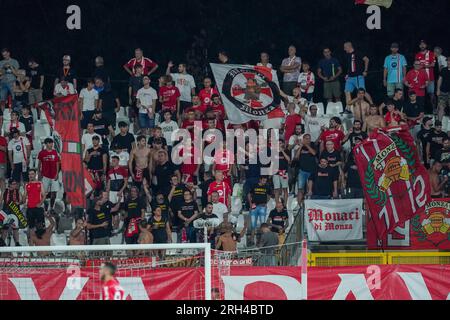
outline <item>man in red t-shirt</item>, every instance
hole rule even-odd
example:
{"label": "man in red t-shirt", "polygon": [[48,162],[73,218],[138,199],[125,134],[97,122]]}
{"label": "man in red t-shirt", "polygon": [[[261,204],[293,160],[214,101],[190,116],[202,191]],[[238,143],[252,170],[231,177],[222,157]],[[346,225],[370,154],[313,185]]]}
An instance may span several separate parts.
{"label": "man in red t-shirt", "polygon": [[143,74],[149,76],[155,72],[158,68],[159,67],[157,63],[156,63],[150,59],[143,56],[143,51],[139,48],[135,50],[135,58],[132,59],[126,63],[123,67],[127,73],[131,76],[134,76],[136,71],[135,67],[138,65],[142,66],[143,72]]}
{"label": "man in red t-shirt", "polygon": [[296,105],[293,103],[289,103],[288,106],[288,110],[289,114],[286,118],[285,123],[285,140],[286,144],[288,144],[290,139],[294,134],[297,126],[302,124],[302,118],[300,115],[295,113]]}
{"label": "man in red t-shirt", "polygon": [[0,135],[0,194],[2,194],[5,189],[5,184],[7,165],[7,149],[8,143],[5,137],[4,137]]}
{"label": "man in red t-shirt", "polygon": [[159,89],[159,93],[160,101],[162,105],[162,112],[167,110],[171,111],[174,117],[176,114],[177,119],[180,119],[180,99],[181,95],[179,89],[173,85],[173,78],[169,75],[164,77],[165,86],[163,86]]}
{"label": "man in red t-shirt", "polygon": [[202,105],[206,108],[212,106],[213,102],[213,95],[219,95],[219,92],[214,88],[212,88],[212,82],[211,78],[206,77],[208,78],[205,78],[203,83],[204,87],[205,88],[200,91],[199,95]]}
{"label": "man in red t-shirt", "polygon": [[420,52],[416,54],[415,60],[419,62],[423,71],[427,74],[428,82],[426,88],[427,92],[430,96],[433,107],[435,107],[436,98],[435,95],[435,77],[434,70],[436,62],[436,58],[433,51],[428,50],[428,46],[426,40],[421,40],[420,45]]}
{"label": "man in red t-shirt", "polygon": [[208,201],[211,202],[212,200],[212,194],[216,191],[219,195],[219,202],[220,202],[224,204],[230,209],[231,205],[231,199],[232,191],[230,185],[226,182],[224,180],[224,176],[222,172],[220,171],[216,171],[215,176],[215,181],[210,184],[207,194],[208,194]]}
{"label": "man in red t-shirt", "polygon": [[331,141],[334,143],[335,148],[337,151],[341,151],[342,146],[342,142],[343,142],[345,138],[345,134],[342,130],[342,124],[341,119],[337,118],[339,117],[335,117],[330,120],[330,128],[326,130],[323,130],[321,135],[319,139],[320,143],[320,149],[321,153],[325,148],[326,142]]}
{"label": "man in red t-shirt", "polygon": [[51,138],[47,138],[44,142],[46,148],[38,154],[39,165],[38,169],[39,175],[42,179],[42,182],[45,192],[50,194],[51,200],[50,204],[52,209],[55,203],[57,192],[59,191],[60,187],[59,181],[60,163],[61,160],[59,155],[54,149],[54,142]]}
{"label": "man in red t-shirt", "polygon": [[232,167],[234,163],[234,154],[229,150],[227,150],[226,143],[223,143],[222,148],[222,150],[216,152],[214,159],[213,169],[213,173],[216,172],[222,172],[224,181],[229,185],[231,186],[232,184],[231,179],[231,175]]}
{"label": "man in red t-shirt", "polygon": [[24,199],[27,206],[27,210],[26,214],[29,227],[29,230],[33,229],[39,226],[45,225],[45,221],[44,210],[43,205],[46,198],[46,194],[42,182],[37,181],[37,172],[33,169],[29,169],[29,182],[25,186]]}
{"label": "man in red t-shirt", "polygon": [[220,97],[218,94],[214,94],[212,98],[213,102],[211,107],[210,107],[214,112],[216,116],[217,121],[223,123],[223,127],[225,127],[224,122],[227,118],[227,116],[224,105],[223,105]]}
{"label": "man in red t-shirt", "polygon": [[425,101],[426,89],[428,85],[429,81],[428,76],[426,72],[422,67],[420,61],[416,60],[414,63],[414,69],[410,70],[407,74],[404,80],[405,84],[409,89],[410,91],[414,91],[416,94],[418,103],[422,106],[424,106]]}
{"label": "man in red t-shirt", "polygon": [[114,276],[117,271],[117,267],[111,263],[107,262],[102,265],[100,272],[100,276],[102,283],[102,291],[101,300],[108,301],[121,301],[125,299],[125,293],[124,289],[120,285],[120,284]]}

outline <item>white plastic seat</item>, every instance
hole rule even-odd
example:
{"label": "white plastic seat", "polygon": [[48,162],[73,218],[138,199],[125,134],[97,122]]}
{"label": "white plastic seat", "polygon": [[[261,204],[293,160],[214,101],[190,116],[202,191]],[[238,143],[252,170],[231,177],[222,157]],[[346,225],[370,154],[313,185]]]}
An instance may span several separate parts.
{"label": "white plastic seat", "polygon": [[329,104],[328,102],[326,113],[328,115],[338,115],[344,111],[343,105],[342,102],[338,102],[336,103],[330,102]]}

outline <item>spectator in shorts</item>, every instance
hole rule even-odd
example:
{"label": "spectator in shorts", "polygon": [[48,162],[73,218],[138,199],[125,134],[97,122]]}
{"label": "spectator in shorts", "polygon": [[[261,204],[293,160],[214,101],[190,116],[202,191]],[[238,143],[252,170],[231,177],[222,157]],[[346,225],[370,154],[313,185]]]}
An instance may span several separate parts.
{"label": "spectator in shorts", "polygon": [[315,144],[311,141],[311,135],[305,134],[300,142],[299,147],[297,150],[295,157],[296,162],[299,164],[298,183],[298,204],[302,203],[305,194],[307,190],[307,184],[310,177],[316,169],[317,165],[317,148]]}
{"label": "spectator in shorts", "polygon": [[9,95],[11,95],[13,101],[15,99],[14,94],[14,84],[16,81],[16,74],[20,67],[19,62],[11,57],[11,53],[9,49],[5,48],[0,51],[2,56],[3,60],[0,61],[0,73],[2,76],[0,79],[0,99],[2,111],[3,111],[5,105],[5,101],[6,101]]}
{"label": "spectator in shorts", "polygon": [[343,70],[340,63],[336,58],[332,57],[332,52],[328,47],[323,50],[324,59],[320,60],[319,64],[318,75],[324,82],[324,99],[328,102],[341,102],[341,84],[339,79],[342,74]]}
{"label": "spectator in shorts", "polygon": [[251,205],[251,212],[250,212],[252,224],[251,223],[252,235],[252,241],[254,241],[257,229],[261,224],[266,222],[267,218],[267,204],[271,198],[272,190],[268,184],[268,180],[266,176],[261,176],[258,184],[254,186],[249,195],[249,202]]}
{"label": "spectator in shorts", "polygon": [[144,76],[143,81],[144,86],[137,93],[136,100],[137,98],[137,106],[139,109],[139,125],[141,129],[141,133],[145,135],[150,135],[150,129],[155,128],[155,121],[156,113],[155,113],[158,96],[156,92],[150,85],[151,80],[148,76]]}
{"label": "spectator in shorts", "polygon": [[399,53],[399,43],[392,43],[391,48],[391,54],[385,58],[384,67],[384,78],[383,83],[387,90],[388,97],[393,98],[396,89],[403,89],[404,84],[403,83],[404,78],[407,72],[407,62],[404,56]]}
{"label": "spectator in shorts", "polygon": [[46,193],[44,188],[43,183],[37,180],[37,172],[33,169],[29,169],[29,182],[25,186],[25,190],[23,198],[25,203],[27,207],[27,217],[28,225],[30,230],[40,225],[45,224],[44,211],[43,205],[46,198]]}
{"label": "spectator in shorts", "polygon": [[50,208],[54,208],[57,193],[60,189],[59,178],[59,174],[61,166],[61,160],[59,155],[54,149],[54,141],[50,138],[48,138],[44,141],[45,149],[41,151],[38,155],[39,164],[38,169],[39,176],[42,178],[42,181],[45,192],[50,195]]}

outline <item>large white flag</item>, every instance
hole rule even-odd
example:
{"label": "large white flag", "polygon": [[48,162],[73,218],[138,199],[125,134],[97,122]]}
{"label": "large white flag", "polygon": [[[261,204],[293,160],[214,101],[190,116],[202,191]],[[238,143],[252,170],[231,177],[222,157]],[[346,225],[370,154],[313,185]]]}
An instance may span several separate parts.
{"label": "large white flag", "polygon": [[284,117],[284,113],[281,108],[282,99],[281,101],[278,77],[275,71],[269,68],[253,66],[243,65],[210,64],[216,81],[217,87],[221,96],[229,121],[233,124],[243,124],[253,120],[264,121],[270,119],[280,118]]}

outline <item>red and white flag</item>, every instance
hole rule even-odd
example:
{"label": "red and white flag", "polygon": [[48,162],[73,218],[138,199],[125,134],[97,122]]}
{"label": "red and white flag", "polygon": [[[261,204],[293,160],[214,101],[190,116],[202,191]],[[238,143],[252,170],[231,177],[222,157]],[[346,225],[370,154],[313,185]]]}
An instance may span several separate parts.
{"label": "red and white flag", "polygon": [[384,236],[414,216],[425,211],[426,205],[431,199],[431,190],[428,172],[420,162],[413,138],[406,125],[400,128],[377,130],[365,141],[355,148],[354,153],[369,210],[380,238]]}
{"label": "red and white flag", "polygon": [[389,8],[392,6],[393,0],[355,0],[355,4],[358,5],[364,4],[367,5],[375,5],[387,8]]}
{"label": "red and white flag", "polygon": [[276,71],[266,67],[239,65],[211,64],[217,87],[222,99],[230,123],[235,124],[242,124],[247,123],[252,120],[261,121],[278,118],[283,118],[285,115],[281,108],[282,100],[280,94],[279,83]]}

